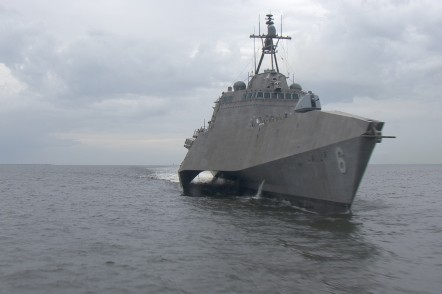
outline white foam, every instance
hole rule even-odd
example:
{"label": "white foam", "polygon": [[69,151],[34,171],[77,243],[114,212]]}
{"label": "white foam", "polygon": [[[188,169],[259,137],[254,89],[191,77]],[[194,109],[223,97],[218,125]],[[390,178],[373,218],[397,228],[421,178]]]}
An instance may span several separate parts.
{"label": "white foam", "polygon": [[152,171],[151,177],[155,179],[165,180],[168,181],[172,182],[177,183],[179,182],[178,171],[178,167],[176,166],[167,166],[165,167],[149,168],[150,171]]}

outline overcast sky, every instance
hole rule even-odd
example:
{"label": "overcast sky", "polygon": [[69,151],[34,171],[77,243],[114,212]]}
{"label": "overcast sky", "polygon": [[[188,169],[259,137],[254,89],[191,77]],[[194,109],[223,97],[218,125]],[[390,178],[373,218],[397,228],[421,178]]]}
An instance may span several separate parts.
{"label": "overcast sky", "polygon": [[311,90],[320,96],[324,110],[339,110],[385,121],[384,135],[396,135],[398,139],[386,139],[376,147],[370,163],[442,163],[442,2],[438,0],[417,1],[345,0],[310,1],[298,0],[274,1],[252,0],[211,1],[197,0],[178,1],[122,0],[41,0],[37,1],[0,0],[0,163],[103,164],[179,164],[185,156],[184,139],[211,117],[213,103],[221,92],[238,80],[247,80],[247,75],[253,68],[253,43],[249,38],[250,34],[258,31],[258,18],[272,11],[279,31],[282,14],[284,34],[292,36],[292,41],[282,42],[280,50],[280,71],[291,76],[307,90]]}

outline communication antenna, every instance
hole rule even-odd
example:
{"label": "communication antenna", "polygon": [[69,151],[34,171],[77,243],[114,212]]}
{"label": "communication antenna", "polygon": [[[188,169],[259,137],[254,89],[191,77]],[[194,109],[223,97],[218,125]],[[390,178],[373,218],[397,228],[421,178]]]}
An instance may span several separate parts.
{"label": "communication antenna", "polygon": [[280,25],[281,35],[282,37],[282,14],[280,17],[281,21]]}
{"label": "communication antenna", "polygon": [[[256,73],[256,44],[255,46],[256,42],[256,40],[254,37],[254,44],[253,42],[254,48],[253,46],[254,52],[254,69]],[[254,35],[255,33],[255,28],[254,30]]]}

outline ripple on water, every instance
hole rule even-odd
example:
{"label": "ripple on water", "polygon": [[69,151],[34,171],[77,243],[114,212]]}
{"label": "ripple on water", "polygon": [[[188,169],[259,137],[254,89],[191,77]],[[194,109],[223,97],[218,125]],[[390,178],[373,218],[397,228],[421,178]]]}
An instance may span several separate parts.
{"label": "ripple on water", "polygon": [[0,166],[0,187],[2,202],[0,213],[0,281],[2,293],[94,292],[121,293],[128,292],[207,293],[208,289],[215,293],[439,293],[440,285],[442,223],[440,195],[442,166],[369,166],[353,206],[352,217],[327,217],[306,213],[285,202],[256,197],[182,197],[176,174],[177,167],[113,166]]}

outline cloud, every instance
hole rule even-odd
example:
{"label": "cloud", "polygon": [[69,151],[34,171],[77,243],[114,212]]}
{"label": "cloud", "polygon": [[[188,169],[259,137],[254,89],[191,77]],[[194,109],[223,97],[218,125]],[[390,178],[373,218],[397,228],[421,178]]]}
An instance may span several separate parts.
{"label": "cloud", "polygon": [[442,118],[439,111],[442,107],[442,100],[436,101],[430,97],[397,98],[393,97],[380,99],[376,99],[369,97],[354,97],[351,101],[330,103],[323,105],[323,110],[338,110],[358,115],[369,118],[386,122],[383,131],[383,135],[392,135],[398,137],[395,139],[383,139],[383,141],[376,149],[372,159],[372,163],[425,163],[430,164],[439,162],[438,150],[442,147],[442,137],[437,135],[437,128],[442,125]]}
{"label": "cloud", "polygon": [[[27,89],[27,86],[14,76],[11,72],[9,68],[2,63],[0,63],[0,99],[2,99],[3,104],[7,106],[14,102],[12,98],[19,95]],[[10,101],[7,100],[10,99]]]}
{"label": "cloud", "polygon": [[[267,1],[236,1],[210,2],[194,0],[174,3],[174,9],[170,9],[170,3],[146,1],[40,1],[36,3],[18,0],[5,0],[0,8],[0,134],[2,141],[0,148],[0,162],[92,163],[153,163],[178,163],[186,152],[181,142],[210,118],[214,100],[237,80],[247,80],[247,73],[253,69],[253,44],[247,36],[257,30],[258,15],[269,13]],[[385,141],[375,150],[375,162],[428,162],[437,157],[436,149],[442,146],[433,130],[442,124],[436,110],[440,108],[442,85],[442,33],[441,6],[438,1],[281,1],[271,3],[277,24],[282,13],[285,34],[293,36],[292,42],[280,44],[280,70],[294,75],[304,88],[320,95],[324,109],[337,109],[386,121],[385,132],[398,136],[402,149],[397,151],[394,141]],[[425,149],[416,142],[424,142],[433,147]],[[416,132],[422,136],[418,141],[414,139]]]}
{"label": "cloud", "polygon": [[321,30],[315,34],[311,29],[306,34],[313,34],[315,38],[303,36],[303,40],[298,42],[297,55],[301,57],[298,67],[303,71],[298,74],[309,84],[316,80],[319,84],[326,83],[326,89],[330,88],[330,83],[336,83],[343,88],[356,87],[349,92],[343,89],[345,97],[338,97],[334,90],[332,99],[350,99],[355,95],[383,95],[384,91],[391,89],[395,92],[401,91],[401,95],[411,92],[403,86],[418,83],[432,84],[438,79],[441,72],[441,55],[436,53],[433,48],[441,45],[437,40],[440,33],[440,29],[433,30],[441,26],[441,21],[436,12],[442,10],[437,2],[429,1],[380,2],[374,1],[328,1],[322,3],[327,10],[327,15],[321,23]]}

